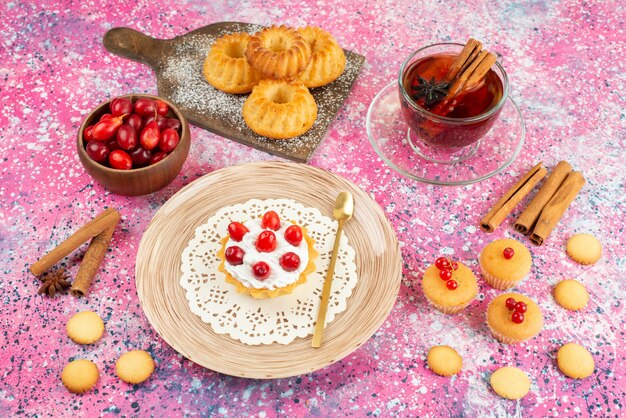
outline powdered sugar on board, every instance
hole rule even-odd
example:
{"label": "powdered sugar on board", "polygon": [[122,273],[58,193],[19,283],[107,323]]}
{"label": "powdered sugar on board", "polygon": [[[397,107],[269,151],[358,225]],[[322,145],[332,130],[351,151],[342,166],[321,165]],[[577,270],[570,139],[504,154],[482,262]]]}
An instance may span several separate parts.
{"label": "powdered sugar on board", "polygon": [[155,69],[159,86],[159,94],[176,103],[190,122],[226,137],[254,147],[295,161],[306,162],[324,137],[335,116],[348,95],[352,85],[359,73],[365,58],[346,50],[346,66],[341,76],[330,85],[310,90],[318,106],[318,116],[312,128],[301,136],[288,140],[274,140],[265,138],[254,133],[245,124],[242,114],[242,106],[248,96],[224,93],[210,85],[204,78],[203,69],[204,61],[213,43],[220,37],[230,33],[245,31],[252,34],[261,29],[259,25],[229,23],[211,25],[169,41],[171,46]]}
{"label": "powdered sugar on board", "polygon": [[220,31],[217,35],[201,34],[185,37],[184,41],[174,44],[173,55],[181,58],[177,60],[167,60],[163,69],[163,77],[171,81],[173,86],[171,98],[175,103],[180,104],[200,112],[206,112],[212,114],[220,114],[224,119],[232,121],[234,125],[239,125],[244,123],[241,110],[247,95],[236,95],[223,92],[210,85],[205,79],[203,73],[203,66],[204,60],[216,39],[231,31]]}

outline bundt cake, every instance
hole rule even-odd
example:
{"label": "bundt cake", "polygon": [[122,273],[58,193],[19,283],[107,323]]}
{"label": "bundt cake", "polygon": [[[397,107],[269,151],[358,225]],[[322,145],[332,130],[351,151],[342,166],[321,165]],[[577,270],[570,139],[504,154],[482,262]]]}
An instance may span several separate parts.
{"label": "bundt cake", "polygon": [[243,117],[246,124],[251,130],[260,135],[274,139],[288,139],[302,134],[310,129],[317,117],[317,104],[306,86],[301,81],[292,81],[265,79],[253,88],[252,92],[243,104]]}
{"label": "bundt cake", "polygon": [[311,56],[311,51],[309,45],[297,30],[283,25],[281,26],[272,26],[264,29],[252,36],[245,51],[245,56],[252,67],[262,74],[265,78],[284,79],[293,79],[308,66]]}
{"label": "bundt cake", "polygon": [[309,45],[311,52],[311,59],[305,70],[300,74],[299,78],[308,88],[320,87],[329,83],[336,79],[343,73],[346,62],[346,58],[343,50],[331,34],[323,29],[317,27],[307,26],[308,27],[298,29],[298,31]]}
{"label": "bundt cake", "polygon": [[251,67],[244,56],[250,37],[248,33],[233,33],[217,39],[205,59],[203,69],[206,80],[213,86],[218,89],[227,93],[238,94],[249,93],[252,89],[261,79],[261,74]]}

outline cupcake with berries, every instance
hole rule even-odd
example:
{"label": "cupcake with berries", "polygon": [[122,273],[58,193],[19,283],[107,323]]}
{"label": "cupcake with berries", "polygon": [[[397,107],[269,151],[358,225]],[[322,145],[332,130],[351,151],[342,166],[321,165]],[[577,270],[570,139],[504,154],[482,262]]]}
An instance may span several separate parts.
{"label": "cupcake with berries", "polygon": [[444,257],[439,257],[434,264],[428,267],[424,273],[422,281],[422,287],[425,295],[428,300],[435,308],[444,313],[449,314],[454,314],[459,312],[469,305],[476,295],[478,290],[477,281],[472,271],[461,263]]}
{"label": "cupcake with berries", "polygon": [[479,258],[479,262],[484,279],[492,287],[501,290],[506,290],[512,288],[524,279],[531,270],[532,260],[530,252],[524,245],[513,239],[500,239],[492,242],[486,246],[482,251]]}
{"label": "cupcake with berries", "polygon": [[218,268],[226,277],[226,281],[236,286],[238,292],[248,294],[255,298],[272,298],[291,293],[295,287],[306,282],[307,275],[315,271],[314,261],[318,254],[314,247],[313,239],[308,235],[306,228],[289,221],[281,220],[276,211],[268,211],[262,217],[242,222],[232,221],[228,226],[228,233],[222,240],[222,246],[218,254],[221,261]]}
{"label": "cupcake with berries", "polygon": [[517,293],[505,293],[494,298],[490,303],[487,309],[487,323],[492,333],[497,340],[506,344],[513,344],[521,342],[536,336],[543,329],[543,316],[538,306],[534,301],[527,297]]}

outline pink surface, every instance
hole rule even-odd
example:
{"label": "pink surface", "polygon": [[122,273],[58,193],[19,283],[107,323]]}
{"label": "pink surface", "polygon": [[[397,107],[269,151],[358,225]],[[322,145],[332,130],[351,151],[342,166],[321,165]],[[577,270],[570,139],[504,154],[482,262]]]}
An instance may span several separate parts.
{"label": "pink surface", "polygon": [[[0,415],[46,416],[145,415],[366,416],[498,416],[518,414],[530,416],[622,416],[625,399],[625,246],[623,238],[624,198],[625,99],[626,13],[616,2],[537,1],[518,6],[517,2],[383,2],[352,0],[331,5],[301,1],[273,3],[254,0],[244,2],[164,1],[80,2],[3,2],[0,35],[0,92],[0,271],[4,272],[0,295]],[[310,375],[270,381],[255,381],[224,376],[190,363],[167,345],[150,326],[140,307],[134,283],[134,262],[141,235],[160,206],[181,187],[214,170],[239,163],[275,158],[193,127],[191,151],[181,173],[170,186],[152,195],[132,198],[110,194],[85,173],[74,150],[75,136],[83,116],[104,99],[132,92],[156,93],[155,79],[149,67],[109,54],[102,46],[102,36],[111,27],[128,26],[157,38],[170,38],[213,22],[227,20],[265,24],[318,25],[332,32],[342,46],[364,55],[367,61],[353,91],[310,163],[348,178],[371,194],[386,212],[398,235],[404,260],[403,280],[397,302],[386,322],[367,344],[340,362]],[[511,81],[511,97],[519,104],[529,131],[520,157],[501,174],[479,184],[462,187],[430,186],[403,178],[383,164],[371,148],[364,127],[369,101],[393,78],[402,59],[417,47],[440,41],[463,41],[472,35],[500,54]],[[499,293],[481,281],[478,299],[461,315],[444,316],[428,306],[419,284],[424,268],[442,253],[462,261],[478,274],[477,255],[491,239],[510,236],[529,244],[511,226],[519,207],[492,236],[477,229],[480,218],[516,177],[540,160],[550,168],[565,158],[589,180],[544,247],[531,247],[534,263],[530,276],[517,289],[538,301],[547,323],[540,337],[516,346],[501,345],[490,336],[483,317],[488,302]],[[121,211],[122,221],[90,294],[81,300],[66,295],[51,299],[36,295],[39,281],[28,272],[28,266],[109,205]],[[564,377],[555,367],[555,349],[570,340],[584,344],[593,355],[597,366],[592,377],[578,381]],[[502,400],[488,387],[490,372],[503,365],[517,365],[532,377],[531,393],[519,402]],[[121,353],[136,348],[149,350],[157,362],[157,370],[149,381],[134,387],[118,380],[113,366]],[[58,377],[66,362],[82,357],[96,362],[102,375],[94,390],[81,396],[69,394]],[[65,324],[71,314],[88,309],[99,313],[106,323],[106,335],[94,346],[78,346],[66,337]],[[603,258],[593,266],[579,266],[564,254],[566,238],[581,231],[595,234],[604,244]],[[590,289],[590,305],[582,312],[572,313],[557,306],[551,296],[552,285],[565,278],[577,278]],[[437,377],[425,365],[426,350],[439,343],[454,346],[464,358],[464,369],[454,378]],[[81,251],[62,261],[73,276],[77,271]]]}

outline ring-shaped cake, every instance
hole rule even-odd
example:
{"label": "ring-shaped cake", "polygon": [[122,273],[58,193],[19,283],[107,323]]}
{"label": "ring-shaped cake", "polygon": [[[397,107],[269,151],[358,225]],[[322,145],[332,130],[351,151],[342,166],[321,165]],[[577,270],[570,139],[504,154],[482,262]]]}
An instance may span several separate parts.
{"label": "ring-shaped cake", "polygon": [[311,50],[311,59],[308,65],[298,77],[307,87],[311,88],[320,87],[330,83],[336,79],[343,73],[346,63],[345,53],[334,38],[330,33],[318,27],[309,26],[297,29],[308,44]]}
{"label": "ring-shaped cake", "polygon": [[315,100],[305,85],[299,81],[274,80],[266,79],[253,88],[252,92],[244,103],[242,112],[245,123],[251,130],[260,135],[274,139],[288,139],[303,134],[311,128],[317,117],[318,110]]}
{"label": "ring-shaped cake", "polygon": [[282,25],[268,27],[253,35],[252,35],[245,52],[245,56],[251,66],[262,74],[265,78],[282,79],[292,79],[297,77],[307,66],[311,58],[311,51],[309,45],[298,31],[286,26]]}
{"label": "ring-shaped cake", "polygon": [[250,66],[245,57],[245,52],[251,36],[247,33],[232,33],[224,36],[216,40],[209,52],[204,62],[203,69],[206,80],[214,87],[227,93],[236,94],[241,94],[250,93],[254,85],[258,84],[262,77],[260,73]]}

